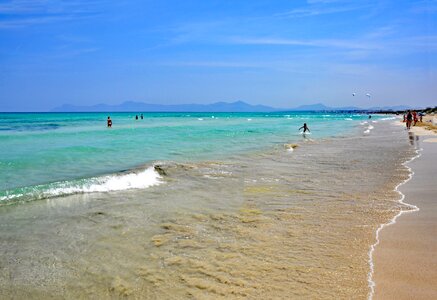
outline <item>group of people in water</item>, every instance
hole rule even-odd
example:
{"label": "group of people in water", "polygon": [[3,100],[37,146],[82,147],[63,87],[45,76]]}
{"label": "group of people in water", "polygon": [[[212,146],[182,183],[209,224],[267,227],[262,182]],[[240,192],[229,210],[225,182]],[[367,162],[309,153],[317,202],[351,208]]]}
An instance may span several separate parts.
{"label": "group of people in water", "polygon": [[[303,130],[304,135],[307,131],[310,132],[310,131],[306,123],[304,123],[302,127],[299,128],[299,130],[303,129]],[[107,127],[110,128],[112,127],[112,121],[109,115],[107,118]],[[143,119],[143,114],[140,114],[140,118]],[[139,119],[138,115],[136,115],[135,118],[137,120]]]}
{"label": "group of people in water", "polygon": [[422,122],[423,113],[418,113],[415,111],[408,110],[403,116],[403,122],[407,123],[406,124],[406,128],[410,130],[411,126],[415,126],[417,122]]}
{"label": "group of people in water", "polygon": [[[110,128],[112,127],[112,121],[109,115],[107,118],[107,127]],[[143,120],[144,118],[143,114],[140,114],[140,119]],[[138,120],[139,118],[139,117],[137,114],[135,117],[135,120]]]}

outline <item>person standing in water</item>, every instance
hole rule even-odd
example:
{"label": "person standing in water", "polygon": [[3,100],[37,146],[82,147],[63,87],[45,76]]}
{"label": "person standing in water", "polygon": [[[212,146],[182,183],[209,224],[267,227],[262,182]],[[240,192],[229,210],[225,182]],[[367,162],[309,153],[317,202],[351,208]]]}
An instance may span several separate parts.
{"label": "person standing in water", "polygon": [[413,115],[410,110],[409,110],[406,117],[406,125],[407,129],[410,129],[411,127],[411,125],[413,121]]}
{"label": "person standing in water", "polygon": [[135,119],[138,120],[138,115],[137,116],[136,114]]}
{"label": "person standing in water", "polygon": [[107,121],[107,127],[110,128],[112,127],[112,121],[110,117],[111,116],[108,116]]}
{"label": "person standing in water", "polygon": [[299,128],[299,130],[304,129],[303,133],[306,133],[306,131],[310,132],[309,128],[308,128],[306,123],[304,123],[302,127]]}
{"label": "person standing in water", "polygon": [[140,118],[143,120],[143,114],[141,112]]}

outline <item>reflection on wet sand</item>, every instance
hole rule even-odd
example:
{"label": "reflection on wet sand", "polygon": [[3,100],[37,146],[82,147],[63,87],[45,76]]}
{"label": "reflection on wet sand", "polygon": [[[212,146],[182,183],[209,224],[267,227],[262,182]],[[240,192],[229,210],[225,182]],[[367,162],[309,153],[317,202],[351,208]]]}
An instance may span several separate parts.
{"label": "reflection on wet sand", "polygon": [[419,136],[410,131],[408,133],[409,141],[411,146],[415,146],[415,148],[420,148],[419,145]]}

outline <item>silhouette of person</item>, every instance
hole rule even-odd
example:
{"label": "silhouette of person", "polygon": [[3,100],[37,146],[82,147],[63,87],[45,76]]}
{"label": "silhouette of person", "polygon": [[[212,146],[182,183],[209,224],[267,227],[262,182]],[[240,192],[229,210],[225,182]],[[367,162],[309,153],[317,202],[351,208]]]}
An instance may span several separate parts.
{"label": "silhouette of person", "polygon": [[110,128],[112,127],[112,121],[110,117],[111,116],[108,116],[107,121],[107,127]]}
{"label": "silhouette of person", "polygon": [[308,128],[306,123],[304,123],[302,127],[299,128],[299,130],[304,129],[303,133],[307,132],[306,131],[310,132],[309,128]]}
{"label": "silhouette of person", "polygon": [[410,129],[411,127],[411,125],[413,121],[413,115],[411,111],[409,110],[407,114],[406,120],[407,118],[406,125],[407,129]]}

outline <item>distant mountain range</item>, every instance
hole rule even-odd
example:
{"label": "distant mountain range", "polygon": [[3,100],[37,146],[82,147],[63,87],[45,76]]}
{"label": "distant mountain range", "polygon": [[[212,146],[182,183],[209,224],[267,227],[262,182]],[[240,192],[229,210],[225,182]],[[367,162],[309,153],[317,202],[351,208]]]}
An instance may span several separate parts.
{"label": "distant mountain range", "polygon": [[85,106],[63,105],[52,110],[52,112],[266,112],[277,111],[278,109],[272,107],[260,105],[251,105],[242,101],[230,102],[232,103],[224,102],[218,102],[211,104],[190,104],[172,105],[150,104],[139,102],[128,101],[118,105],[99,104],[91,106]]}
{"label": "distant mountain range", "polygon": [[406,106],[380,107],[373,107],[365,109],[353,106],[347,107],[339,107],[335,108],[326,106],[320,103],[309,105],[303,105],[295,108],[285,109],[280,109],[262,105],[252,105],[242,101],[230,102],[218,102],[210,104],[191,104],[171,105],[151,104],[139,102],[128,101],[117,105],[100,104],[89,106],[78,106],[66,104],[53,109],[52,112],[263,112],[286,111],[357,111],[394,110],[404,110],[410,108]]}

